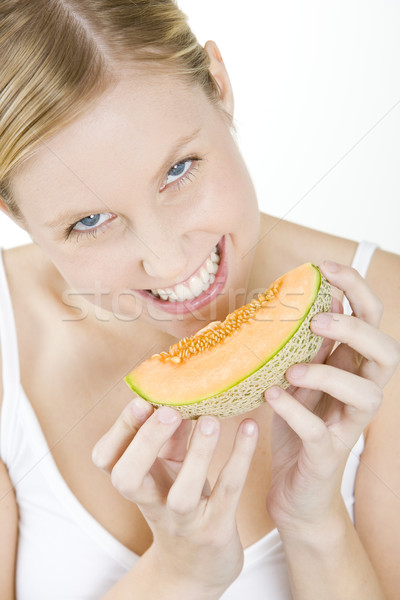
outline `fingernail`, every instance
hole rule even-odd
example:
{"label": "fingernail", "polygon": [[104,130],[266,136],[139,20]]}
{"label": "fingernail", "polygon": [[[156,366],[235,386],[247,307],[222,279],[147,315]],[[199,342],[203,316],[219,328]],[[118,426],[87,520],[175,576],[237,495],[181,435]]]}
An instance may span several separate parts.
{"label": "fingernail", "polygon": [[135,398],[130,403],[129,407],[134,416],[139,420],[145,420],[149,415],[152,409],[151,405],[145,402]]}
{"label": "fingernail", "polygon": [[171,424],[175,422],[178,418],[178,415],[176,411],[166,406],[162,407],[160,407],[157,411],[157,417],[159,421],[160,422],[164,424]]}
{"label": "fingernail", "polygon": [[328,260],[327,260],[323,262],[323,264],[327,271],[334,273],[339,271],[339,267],[338,263]]}
{"label": "fingernail", "polygon": [[332,315],[329,313],[319,313],[319,314],[315,316],[312,320],[313,325],[317,327],[319,329],[324,329],[328,328],[332,321]]}
{"label": "fingernail", "polygon": [[298,364],[293,366],[289,369],[289,370],[288,374],[291,379],[302,378],[300,377],[304,376],[307,370],[307,366],[303,364]]}
{"label": "fingernail", "polygon": [[272,387],[267,390],[265,394],[266,396],[267,401],[273,401],[279,398],[281,391],[282,390],[278,387]]}
{"label": "fingernail", "polygon": [[216,430],[217,428],[217,424],[214,419],[207,417],[203,417],[200,421],[200,428],[201,432],[205,435],[209,435],[213,434]]}
{"label": "fingernail", "polygon": [[256,424],[252,421],[245,421],[242,428],[243,433],[247,436],[250,437],[254,435],[256,431]]}

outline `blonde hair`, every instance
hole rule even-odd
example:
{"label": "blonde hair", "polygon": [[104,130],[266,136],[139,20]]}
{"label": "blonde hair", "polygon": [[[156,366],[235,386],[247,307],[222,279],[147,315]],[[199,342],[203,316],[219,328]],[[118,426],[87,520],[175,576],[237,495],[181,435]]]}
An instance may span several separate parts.
{"label": "blonde hair", "polygon": [[0,196],[17,219],[22,217],[12,193],[12,178],[24,162],[34,154],[43,139],[58,131],[69,122],[84,112],[104,92],[114,79],[118,67],[129,64],[144,65],[171,71],[184,77],[190,83],[200,86],[212,102],[221,109],[218,87],[209,70],[209,56],[190,29],[186,16],[172,0],[8,0],[0,5],[0,54],[2,58],[0,70]]}

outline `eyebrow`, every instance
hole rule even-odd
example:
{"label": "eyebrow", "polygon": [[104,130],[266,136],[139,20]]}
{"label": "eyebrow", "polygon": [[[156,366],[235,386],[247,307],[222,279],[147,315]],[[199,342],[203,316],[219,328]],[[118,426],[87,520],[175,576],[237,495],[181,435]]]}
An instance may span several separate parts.
{"label": "eyebrow", "polygon": [[[179,150],[198,137],[201,132],[201,126],[188,135],[182,136],[178,139],[168,154],[161,167],[152,181],[153,184],[161,177],[168,167],[173,166],[172,164],[176,157]],[[65,210],[52,220],[44,223],[45,226],[51,229],[56,229],[67,224],[69,225],[77,222],[84,218],[90,214],[96,214],[94,210],[79,211],[79,213],[74,213],[68,210]],[[111,210],[103,200],[104,209]]]}

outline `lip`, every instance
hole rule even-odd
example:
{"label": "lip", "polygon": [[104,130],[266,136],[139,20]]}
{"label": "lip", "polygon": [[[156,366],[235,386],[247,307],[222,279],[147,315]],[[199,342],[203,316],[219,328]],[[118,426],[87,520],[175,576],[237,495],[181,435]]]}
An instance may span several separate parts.
{"label": "lip", "polygon": [[225,247],[225,236],[223,236],[217,245],[220,257],[220,264],[214,281],[208,289],[197,297],[192,300],[187,300],[180,302],[171,302],[167,300],[159,300],[150,293],[145,290],[133,290],[138,294],[150,302],[156,307],[170,314],[177,314],[188,313],[200,308],[209,303],[223,290],[226,282],[227,274],[227,265]]}

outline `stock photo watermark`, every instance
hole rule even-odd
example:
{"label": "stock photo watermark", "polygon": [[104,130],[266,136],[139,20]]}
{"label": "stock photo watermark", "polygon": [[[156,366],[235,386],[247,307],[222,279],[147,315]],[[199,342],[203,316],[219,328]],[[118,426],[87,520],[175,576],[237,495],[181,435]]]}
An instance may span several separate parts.
{"label": "stock photo watermark", "polygon": [[[197,309],[190,306],[190,302],[183,301],[175,304],[177,309],[175,313],[163,312],[163,306],[171,302],[169,300],[163,301],[158,300],[156,304],[143,298],[138,298],[134,291],[129,289],[111,290],[102,286],[97,280],[91,288],[64,290],[62,300],[67,310],[62,317],[62,321],[82,321],[92,316],[99,321],[108,322],[112,319],[129,322],[138,320],[145,315],[158,322],[182,321],[191,317],[203,324],[218,318],[218,302],[214,302],[220,296],[225,297],[224,310],[227,315],[249,303],[266,290],[259,288],[249,291],[243,288],[233,289],[217,294],[209,304]],[[304,289],[283,292],[272,299],[257,312],[257,320],[268,322],[299,322],[304,319],[304,303],[299,301],[305,294]],[[202,312],[205,308],[208,312],[206,317]]]}

